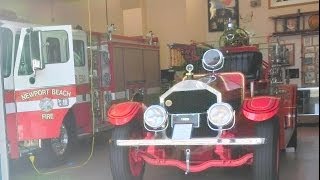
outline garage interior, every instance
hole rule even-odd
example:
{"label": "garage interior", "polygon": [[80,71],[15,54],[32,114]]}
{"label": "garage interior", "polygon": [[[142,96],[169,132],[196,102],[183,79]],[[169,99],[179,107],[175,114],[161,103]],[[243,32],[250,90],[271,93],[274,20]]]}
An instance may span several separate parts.
{"label": "garage interior", "polygon": [[[210,17],[211,9],[210,2],[217,1],[228,4],[233,4],[232,10],[235,14],[233,21],[237,26],[245,30],[250,37],[250,44],[258,48],[262,54],[265,61],[270,61],[272,54],[270,50],[278,43],[283,44],[289,52],[287,65],[283,66],[279,79],[275,79],[275,83],[293,84],[297,86],[297,127],[298,132],[297,149],[287,149],[281,152],[280,161],[280,180],[290,179],[295,180],[314,180],[319,179],[319,19],[319,0],[302,0],[302,2],[279,0],[159,0],[5,0],[0,0],[0,25],[2,20],[43,26],[70,25],[75,29],[80,29],[92,35],[88,36],[88,46],[107,35],[110,40],[116,42],[112,51],[116,58],[121,56],[122,60],[114,62],[117,67],[123,67],[123,71],[116,76],[115,82],[125,81],[135,83],[146,83],[153,91],[155,86],[160,86],[160,93],[172,85],[168,81],[173,70],[175,81],[182,79],[185,72],[185,52],[193,48],[195,44],[199,47],[206,47],[217,48],[221,46],[220,38],[224,30]],[[86,180],[90,178],[94,180],[112,180],[109,156],[111,134],[112,128],[95,135],[93,146],[90,138],[83,138],[76,145],[76,149],[64,164],[50,168],[36,168],[30,161],[29,157],[25,157],[14,160],[9,160],[9,180]],[[251,167],[209,169],[200,173],[183,175],[184,172],[172,167],[162,167],[146,166],[143,180],[174,179],[200,179],[247,180],[251,178]],[[116,43],[137,43],[135,39],[140,39],[140,43],[152,46],[138,52],[121,50]],[[126,57],[134,58],[141,62],[126,61]],[[128,85],[115,85],[117,89],[121,89]],[[110,71],[102,68],[102,73],[110,73]],[[130,74],[125,72],[130,72],[132,67],[135,71]],[[2,171],[2,175],[7,173]],[[146,59],[151,61],[142,61]]]}

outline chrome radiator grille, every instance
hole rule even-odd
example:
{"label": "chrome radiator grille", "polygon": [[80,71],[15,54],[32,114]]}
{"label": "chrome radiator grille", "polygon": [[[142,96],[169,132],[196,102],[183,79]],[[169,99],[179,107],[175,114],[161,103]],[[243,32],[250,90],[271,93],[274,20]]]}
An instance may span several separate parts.
{"label": "chrome radiator grille", "polygon": [[[165,105],[166,108],[169,114],[178,114],[197,113],[203,113],[207,111],[211,105],[217,102],[217,96],[207,90],[194,90],[192,91],[177,91],[172,93],[164,99]],[[165,103],[169,101],[173,102],[171,103]],[[170,106],[166,105],[170,104]]]}

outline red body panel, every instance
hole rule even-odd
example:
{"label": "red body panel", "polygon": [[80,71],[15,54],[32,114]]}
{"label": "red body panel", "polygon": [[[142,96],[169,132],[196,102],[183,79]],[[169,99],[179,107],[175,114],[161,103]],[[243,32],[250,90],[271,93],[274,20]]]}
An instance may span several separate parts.
{"label": "red body panel", "polygon": [[110,107],[107,114],[108,114],[109,122],[114,125],[122,125],[126,124],[130,122],[137,117],[143,118],[142,117],[143,109],[144,105],[142,103],[136,102],[123,102],[125,103],[121,103],[113,105]]}
{"label": "red body panel", "polygon": [[72,109],[73,114],[75,118],[77,127],[81,127],[85,134],[86,133],[92,132],[92,125],[91,121],[92,117],[91,108],[91,102],[85,102],[81,103],[75,104],[73,108]]}
{"label": "red body panel", "polygon": [[[58,103],[59,100],[64,99],[68,99],[68,105],[70,100],[73,102],[75,100],[76,92],[75,86],[65,86],[63,87],[53,87],[49,88],[33,89],[14,91],[6,91],[5,96],[6,112],[7,116],[6,117],[7,135],[10,147],[10,158],[16,159],[20,157],[19,145],[19,141],[53,138],[59,137],[60,132],[60,128],[64,118],[69,109]],[[44,100],[48,100],[45,102],[51,102],[50,108],[46,110],[46,105],[41,103]]]}
{"label": "red body panel", "polygon": [[40,111],[17,113],[18,127],[18,139],[19,141],[35,139],[39,139],[54,138],[59,136],[60,130],[61,125],[64,118],[69,109],[60,109],[58,110],[52,110],[52,114],[54,115],[54,119],[48,120],[43,120],[42,117],[42,113],[44,113]]}

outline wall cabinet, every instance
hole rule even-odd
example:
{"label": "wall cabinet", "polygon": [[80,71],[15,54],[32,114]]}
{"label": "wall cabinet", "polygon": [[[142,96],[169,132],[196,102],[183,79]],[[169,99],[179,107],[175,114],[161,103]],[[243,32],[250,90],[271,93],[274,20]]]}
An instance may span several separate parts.
{"label": "wall cabinet", "polygon": [[[302,40],[296,44],[291,45],[294,47],[301,47],[301,51],[297,51],[296,56],[293,56],[296,62],[290,63],[291,65],[298,62],[299,69],[298,69],[301,73],[300,79],[302,84],[299,83],[301,87],[319,87],[319,11],[311,12],[307,12],[301,13],[298,9],[298,12],[294,14],[289,14],[273,17],[270,18],[274,21],[274,31],[273,36],[282,39],[298,38]],[[288,74],[292,74],[290,77],[298,77],[299,74],[295,76],[290,72],[288,70]],[[297,71],[291,71],[296,72]]]}

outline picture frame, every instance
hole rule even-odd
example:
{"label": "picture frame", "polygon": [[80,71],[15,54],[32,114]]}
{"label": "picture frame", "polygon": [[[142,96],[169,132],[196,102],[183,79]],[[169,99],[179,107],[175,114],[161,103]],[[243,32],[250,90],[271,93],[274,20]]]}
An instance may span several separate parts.
{"label": "picture frame", "polygon": [[275,32],[284,32],[285,28],[285,19],[277,19],[275,23],[276,23],[275,26]]}
{"label": "picture frame", "polygon": [[304,4],[308,4],[317,3],[320,1],[318,0],[268,0],[268,5],[269,9],[278,8],[286,7],[291,6],[299,6]]}
{"label": "picture frame", "polygon": [[313,36],[312,39],[313,45],[318,46],[319,44],[319,35],[315,35],[317,36]]}
{"label": "picture frame", "polygon": [[312,44],[312,36],[304,36],[303,39],[303,46],[312,46],[313,42]]}
{"label": "picture frame", "polygon": [[288,62],[290,66],[294,66],[295,64],[295,44],[293,43],[289,43],[291,44],[285,44],[285,47],[288,53]]}
{"label": "picture frame", "polygon": [[304,53],[314,53],[315,51],[315,47],[314,46],[310,46],[308,47],[304,47]]}
{"label": "picture frame", "polygon": [[303,64],[306,65],[310,65],[314,63],[314,59],[315,55],[314,53],[307,53],[304,55],[304,59]]}
{"label": "picture frame", "polygon": [[287,32],[291,32],[298,31],[299,29],[299,23],[298,18],[289,18],[285,20],[285,31]]}
{"label": "picture frame", "polygon": [[307,84],[311,84],[316,83],[316,76],[315,78],[316,75],[314,71],[310,71],[312,72],[305,72],[304,77],[304,83]]}
{"label": "picture frame", "polygon": [[287,69],[285,72],[285,76],[291,78],[289,79],[294,79],[299,78],[299,69],[297,68],[293,69]]}
{"label": "picture frame", "polygon": [[308,23],[310,16],[311,15],[306,15],[308,16],[304,16],[303,19],[303,30],[310,30],[309,21]]}
{"label": "picture frame", "polygon": [[219,1],[221,0],[208,0],[208,31],[211,32],[215,32],[224,31],[226,24],[227,23],[229,18],[231,18],[234,24],[238,27],[239,27],[239,0]]}

